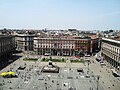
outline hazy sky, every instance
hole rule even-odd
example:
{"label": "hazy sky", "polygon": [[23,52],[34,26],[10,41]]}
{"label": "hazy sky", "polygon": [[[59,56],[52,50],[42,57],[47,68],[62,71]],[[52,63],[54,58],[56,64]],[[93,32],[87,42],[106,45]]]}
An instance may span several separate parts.
{"label": "hazy sky", "polygon": [[120,0],[0,0],[0,28],[17,28],[24,29],[22,28],[28,29],[26,28],[37,29],[41,29],[45,28],[52,29],[66,29],[70,28],[83,29],[97,29],[101,30],[114,29],[120,29]]}

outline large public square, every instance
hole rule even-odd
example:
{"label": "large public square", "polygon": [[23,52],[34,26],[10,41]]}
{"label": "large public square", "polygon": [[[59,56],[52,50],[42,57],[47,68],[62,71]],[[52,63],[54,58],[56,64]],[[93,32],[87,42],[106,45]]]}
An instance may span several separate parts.
{"label": "large public square", "polygon": [[[71,63],[70,60],[72,58],[76,58],[74,57],[68,57],[50,56],[53,58],[63,58],[67,61],[63,62],[53,62],[53,65],[60,67],[59,72],[60,73],[47,73],[41,72],[41,71],[43,67],[44,66],[48,65],[49,62],[41,62],[42,58],[49,58],[49,56],[35,56],[39,58],[38,61],[34,62],[35,61],[23,61],[23,58],[25,57],[22,57],[10,64],[0,71],[0,73],[10,71],[10,70],[14,71],[17,75],[19,77],[13,78],[5,78],[1,77],[0,80],[1,83],[0,90],[120,90],[120,82],[117,78],[113,76],[111,71],[109,67],[105,66],[101,66],[99,62],[96,61],[94,56],[88,57],[84,57],[84,60],[88,61],[89,60],[90,62],[88,66],[88,62],[82,63]],[[25,69],[23,70],[19,70],[17,69],[21,66],[25,67]],[[83,72],[79,72],[76,70],[80,69],[78,68],[83,69]]]}

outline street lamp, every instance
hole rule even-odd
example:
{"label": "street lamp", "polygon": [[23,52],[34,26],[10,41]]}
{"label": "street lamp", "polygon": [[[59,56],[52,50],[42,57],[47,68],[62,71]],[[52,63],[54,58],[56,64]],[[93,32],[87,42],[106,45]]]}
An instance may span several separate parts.
{"label": "street lamp", "polygon": [[87,75],[89,72],[89,63],[90,65],[89,61],[87,61],[88,67]]}
{"label": "street lamp", "polygon": [[97,89],[95,90],[98,90],[99,82],[99,80],[100,76],[98,74],[97,79]]}

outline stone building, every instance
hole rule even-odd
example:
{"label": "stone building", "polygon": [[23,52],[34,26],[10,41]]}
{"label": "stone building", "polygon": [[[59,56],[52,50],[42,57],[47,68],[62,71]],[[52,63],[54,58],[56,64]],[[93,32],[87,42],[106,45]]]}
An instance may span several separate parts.
{"label": "stone building", "polygon": [[102,38],[101,52],[101,54],[106,61],[112,66],[110,67],[114,67],[116,71],[117,70],[120,74],[120,41],[114,40],[112,39]]}
{"label": "stone building", "polygon": [[15,38],[13,36],[1,35],[0,36],[0,61],[4,61],[5,60],[13,58],[12,57],[12,55],[15,49]]}
{"label": "stone building", "polygon": [[94,52],[95,49],[97,49],[97,47],[93,47],[97,45],[94,45],[98,43],[95,43],[99,41],[94,39],[93,39],[86,37],[88,38],[83,38],[76,36],[61,36],[57,35],[55,36],[48,36],[40,37],[42,36],[36,37],[34,39],[34,51],[39,55],[45,55],[47,53],[51,54],[49,55],[65,56],[76,56],[82,54],[92,54],[90,53]]}
{"label": "stone building", "polygon": [[16,46],[17,48],[16,49],[20,51],[33,51],[33,43],[34,37],[37,35],[31,34],[17,34],[15,38],[16,40]]}

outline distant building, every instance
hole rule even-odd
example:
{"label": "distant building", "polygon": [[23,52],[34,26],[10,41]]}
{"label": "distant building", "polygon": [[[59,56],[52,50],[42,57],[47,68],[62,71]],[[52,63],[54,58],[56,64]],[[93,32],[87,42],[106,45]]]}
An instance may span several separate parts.
{"label": "distant building", "polygon": [[97,37],[96,39],[86,38],[81,38],[77,36],[71,36],[67,35],[69,36],[52,36],[40,37],[42,36],[36,37],[34,39],[34,51],[39,55],[46,55],[44,54],[48,53],[52,55],[63,56],[65,55],[66,56],[77,56],[81,54],[92,54],[90,53],[94,52],[95,49],[97,49],[96,45],[98,42]]}
{"label": "distant building", "polygon": [[89,35],[87,36],[91,38],[91,53],[96,52],[99,48],[99,44],[100,42],[98,37],[96,36],[98,35]]}
{"label": "distant building", "polygon": [[120,41],[114,40],[112,39],[102,38],[101,52],[101,54],[108,63],[113,67],[120,73]]}
{"label": "distant building", "polygon": [[24,51],[33,51],[33,43],[34,37],[37,35],[31,34],[18,34],[18,36],[17,34],[15,38],[16,40],[16,44],[17,50]]}
{"label": "distant building", "polygon": [[12,57],[12,55],[15,49],[15,38],[13,36],[1,35],[0,36],[0,61],[7,60],[7,59],[11,59]]}

